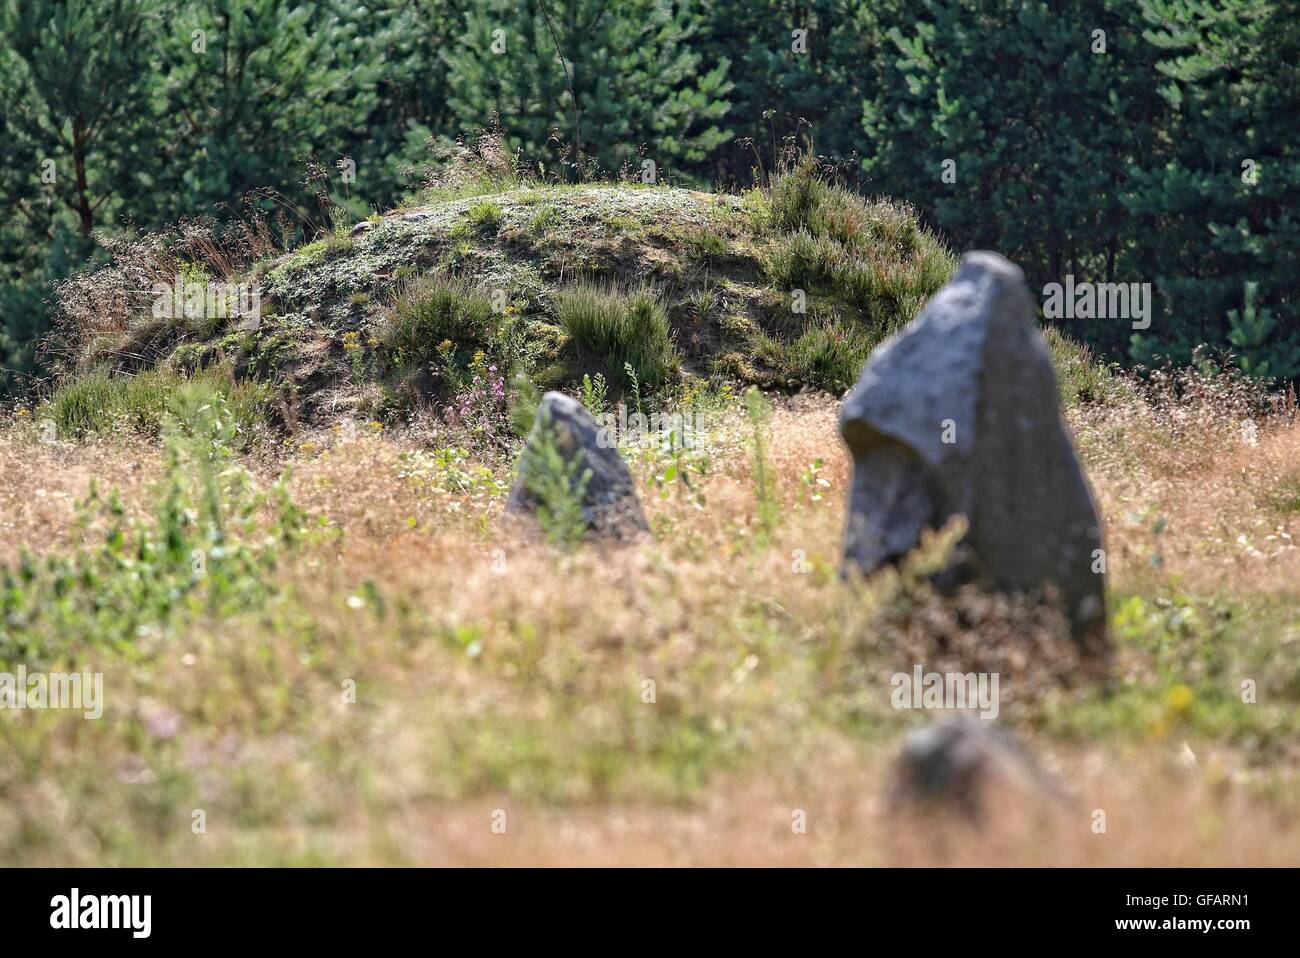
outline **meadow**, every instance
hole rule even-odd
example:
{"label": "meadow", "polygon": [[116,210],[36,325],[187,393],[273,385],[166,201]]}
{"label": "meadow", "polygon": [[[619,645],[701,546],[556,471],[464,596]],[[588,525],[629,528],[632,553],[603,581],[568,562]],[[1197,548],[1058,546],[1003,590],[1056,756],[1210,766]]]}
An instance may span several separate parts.
{"label": "meadow", "polygon": [[[1070,425],[1105,519],[1109,620],[1116,653],[1108,681],[1083,681],[1054,616],[1012,598],[934,595],[925,577],[950,543],[939,534],[900,569],[846,584],[837,575],[849,464],[836,430],[836,400],[816,393],[772,397],[763,409],[724,388],[701,401],[702,442],[687,453],[659,443],[626,450],[653,532],[633,545],[555,544],[503,520],[514,450],[482,455],[451,443],[439,416],[397,427],[351,422],[246,442],[227,401],[200,383],[178,390],[157,436],[126,429],[50,442],[36,410],[18,409],[0,432],[2,665],[104,673],[104,718],[31,710],[0,715],[0,850],[8,864],[1261,864],[1292,864],[1300,853],[1296,776],[1300,667],[1296,663],[1300,514],[1300,431],[1292,405],[1267,401],[1241,377],[1186,372],[1140,385],[1072,354],[1060,366]],[[887,801],[892,761],[903,733],[933,717],[891,707],[889,675],[913,665],[1001,673],[1003,723],[1069,788],[1068,804],[1040,815],[1010,801],[981,825],[900,819]],[[1082,402],[1068,393],[1102,382],[1105,396]]]}

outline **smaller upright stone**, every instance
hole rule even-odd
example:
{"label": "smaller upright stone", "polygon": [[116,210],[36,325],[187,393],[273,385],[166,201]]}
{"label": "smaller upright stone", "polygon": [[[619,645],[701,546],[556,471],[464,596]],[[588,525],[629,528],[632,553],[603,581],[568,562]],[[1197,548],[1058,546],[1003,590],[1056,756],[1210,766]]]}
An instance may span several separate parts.
{"label": "smaller upright stone", "polygon": [[532,471],[540,468],[538,458],[549,434],[565,465],[570,467],[569,486],[575,496],[580,488],[582,518],[589,531],[600,536],[628,538],[649,529],[628,467],[614,444],[601,441],[601,426],[581,403],[559,392],[547,392],[539,405],[531,434],[521,458],[518,473],[507,502],[506,511],[512,514],[535,514],[541,504],[531,479]]}
{"label": "smaller upright stone", "polygon": [[987,721],[964,716],[936,722],[908,734],[896,762],[890,802],[895,811],[922,812],[951,812],[974,823],[982,820],[991,810],[1003,808],[1010,799],[1015,807],[1043,801],[1049,806],[1067,798],[1064,789],[1039,767],[1031,755],[1007,732]]}

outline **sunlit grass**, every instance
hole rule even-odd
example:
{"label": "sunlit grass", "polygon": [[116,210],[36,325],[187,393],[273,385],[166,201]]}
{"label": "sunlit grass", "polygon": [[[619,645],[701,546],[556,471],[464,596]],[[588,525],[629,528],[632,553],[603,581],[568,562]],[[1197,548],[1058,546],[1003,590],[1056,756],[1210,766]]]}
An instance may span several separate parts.
{"label": "sunlit grass", "polygon": [[[929,717],[892,709],[888,674],[913,667],[998,670],[1004,677],[1001,717],[1092,801],[1125,801],[1125,816],[1153,823],[1124,845],[1073,843],[1070,832],[994,847],[967,840],[948,846],[962,861],[1111,861],[1261,862],[1300,846],[1296,830],[1270,825],[1271,842],[1191,843],[1181,823],[1158,810],[1189,808],[1239,836],[1281,807],[1295,771],[1285,757],[1300,714],[1300,672],[1294,662],[1297,556],[1233,489],[1267,487],[1300,445],[1295,425],[1265,423],[1258,445],[1222,446],[1234,425],[1199,407],[1200,439],[1170,440],[1183,424],[1133,407],[1080,406],[1070,421],[1083,434],[1106,428],[1111,452],[1088,460],[1106,519],[1115,668],[1110,686],[1077,680],[1051,619],[1013,602],[934,596],[920,574],[943,556],[937,539],[911,568],[853,587],[838,580],[839,539],[849,472],[829,399],[776,402],[757,480],[751,421],[735,399],[710,407],[701,446],[683,459],[653,445],[628,451],[654,535],[637,545],[560,550],[502,521],[510,466],[419,447],[406,435],[337,429],[296,437],[273,463],[249,462],[254,493],[283,474],[292,510],[255,494],[248,522],[227,526],[227,546],[259,553],[287,520],[304,534],[270,561],[227,565],[238,602],[211,604],[191,573],[189,536],[205,534],[199,498],[171,513],[179,543],[169,566],[101,550],[114,523],[130,545],[168,539],[156,520],[169,480],[190,475],[131,445],[44,443],[31,416],[1,433],[11,571],[24,549],[63,604],[7,623],[8,648],[46,649],[44,662],[105,673],[107,707],[102,721],[34,711],[0,715],[0,851],[8,863],[413,863],[445,861],[732,861],[744,846],[755,861],[808,861],[809,852],[762,838],[787,831],[792,807],[836,821],[839,837],[817,853],[839,863],[918,863],[935,851],[897,848],[870,804],[883,790],[900,733]],[[89,470],[123,492],[119,516],[78,510]],[[526,824],[565,819],[590,832],[596,845],[567,849]],[[486,844],[495,808],[508,810],[516,843]],[[610,821],[647,816],[635,846],[614,841]],[[141,575],[158,587],[144,607],[120,604]],[[683,843],[657,843],[649,822],[695,830]],[[453,849],[439,839],[454,822],[469,836]],[[128,626],[99,629],[96,622],[130,608]],[[1126,443],[1145,465],[1141,476],[1126,471]],[[191,831],[193,810],[205,811],[207,832]],[[1256,702],[1242,701],[1245,680],[1254,681]],[[194,590],[177,602],[168,583]]]}

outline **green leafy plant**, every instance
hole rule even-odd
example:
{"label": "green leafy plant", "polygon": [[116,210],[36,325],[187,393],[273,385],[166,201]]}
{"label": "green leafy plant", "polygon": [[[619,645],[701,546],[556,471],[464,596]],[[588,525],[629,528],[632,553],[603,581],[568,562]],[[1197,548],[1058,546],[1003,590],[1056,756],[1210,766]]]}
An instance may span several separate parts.
{"label": "green leafy plant", "polygon": [[[343,334],[342,343],[345,353],[348,357],[354,377],[359,381],[371,378],[373,374],[374,358],[373,349],[367,349],[367,343],[363,341],[361,333],[357,331],[348,331]],[[371,347],[377,344],[377,340],[372,337],[368,340]]]}
{"label": "green leafy plant", "polygon": [[692,473],[699,477],[707,476],[710,468],[709,456],[688,446],[674,429],[661,439],[658,449],[649,449],[649,453],[657,462],[649,482],[661,499],[668,499],[674,492],[687,496],[693,507],[702,508],[706,503],[703,493],[692,479]]}
{"label": "green leafy plant", "polygon": [[643,404],[641,392],[640,380],[635,368],[629,362],[624,364],[624,371],[629,382],[633,398],[635,411],[639,414],[643,414]]}
{"label": "green leafy plant", "polygon": [[525,374],[521,372],[515,375],[509,401],[509,412],[512,428],[518,436],[527,437],[534,426],[541,398],[540,391],[534,382]]}
{"label": "green leafy plant", "polygon": [[546,413],[538,417],[520,465],[524,472],[526,489],[537,499],[537,517],[543,533],[552,544],[562,548],[570,548],[583,538],[588,529],[582,503],[592,474],[580,455],[569,458],[563,454],[557,428]]}
{"label": "green leafy plant", "polygon": [[808,493],[809,502],[820,502],[824,497],[824,491],[830,487],[829,481],[819,474],[824,470],[824,459],[818,458],[812,461],[807,468],[801,472],[800,478]]}
{"label": "green leafy plant", "polygon": [[271,577],[279,552],[297,545],[306,533],[308,520],[289,498],[283,481],[260,493],[251,474],[233,459],[233,446],[241,431],[236,414],[222,395],[201,382],[188,384],[174,396],[162,427],[166,467],[152,519],[129,520],[117,493],[101,494],[95,483],[78,506],[78,523],[90,545],[37,560],[25,554],[15,566],[0,567],[0,663],[13,656],[29,663],[52,660],[88,638],[131,656],[141,636],[157,634],[184,616],[219,616],[258,606],[274,591]]}
{"label": "green leafy plant", "polygon": [[400,456],[402,466],[399,477],[421,490],[437,489],[492,500],[507,491],[505,486],[488,467],[473,463],[467,450],[459,447],[441,447],[431,450],[404,450]]}
{"label": "green leafy plant", "polygon": [[582,403],[593,415],[598,416],[605,411],[607,402],[607,387],[603,373],[597,373],[594,378],[584,373],[581,387]]}

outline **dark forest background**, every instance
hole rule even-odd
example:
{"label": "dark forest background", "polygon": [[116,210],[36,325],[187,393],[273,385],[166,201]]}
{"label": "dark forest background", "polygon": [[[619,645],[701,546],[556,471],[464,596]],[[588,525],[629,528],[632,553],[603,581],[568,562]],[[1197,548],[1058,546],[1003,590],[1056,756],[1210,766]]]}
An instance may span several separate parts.
{"label": "dark forest background", "polygon": [[[289,202],[314,226],[320,190],[358,217],[399,202],[450,139],[496,123],[540,175],[570,180],[654,160],[661,180],[704,187],[748,187],[768,172],[787,136],[801,136],[862,191],[907,200],[955,249],[994,248],[1021,264],[1034,285],[1065,279],[1153,283],[1157,306],[1151,328],[1136,334],[1124,320],[1074,320],[1061,325],[1109,359],[1132,363],[1187,360],[1198,343],[1231,351],[1253,376],[1300,378],[1300,0],[802,0],[618,0],[366,0],[0,0],[0,354],[3,392],[20,392],[42,376],[38,342],[51,323],[50,284],[96,256],[105,237],[161,227],[187,216],[231,217]],[[340,160],[355,163],[355,181],[342,182]]]}

